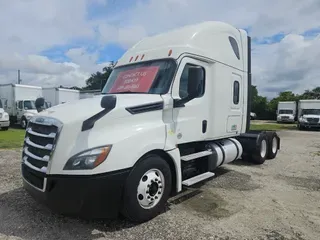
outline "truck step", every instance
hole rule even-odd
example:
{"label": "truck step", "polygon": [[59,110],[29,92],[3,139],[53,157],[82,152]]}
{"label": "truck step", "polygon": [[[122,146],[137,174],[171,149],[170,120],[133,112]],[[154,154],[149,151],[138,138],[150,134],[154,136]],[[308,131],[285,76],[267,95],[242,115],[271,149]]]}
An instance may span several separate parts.
{"label": "truck step", "polygon": [[207,179],[212,177],[216,175],[215,174],[211,172],[206,172],[204,173],[191,178],[187,179],[182,182],[182,185],[186,186],[190,186]]}
{"label": "truck step", "polygon": [[181,159],[183,161],[189,161],[191,160],[200,158],[205,156],[212,155],[212,151],[208,150],[204,150],[206,151],[203,151],[187,155],[182,156]]}

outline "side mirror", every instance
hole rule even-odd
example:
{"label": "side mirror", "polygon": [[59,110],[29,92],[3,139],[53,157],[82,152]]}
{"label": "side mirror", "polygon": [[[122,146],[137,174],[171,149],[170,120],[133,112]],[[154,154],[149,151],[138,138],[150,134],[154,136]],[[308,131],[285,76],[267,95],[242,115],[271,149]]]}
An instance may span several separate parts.
{"label": "side mirror", "polygon": [[183,107],[185,103],[189,102],[190,101],[199,96],[200,93],[202,89],[201,88],[201,84],[205,76],[204,77],[204,72],[202,68],[198,66],[193,66],[188,68],[188,81],[187,90],[188,96],[179,100],[175,100],[174,103],[174,107]]}
{"label": "side mirror", "polygon": [[201,88],[201,83],[204,77],[204,72],[202,68],[198,66],[193,66],[188,69],[188,89],[187,87],[189,101],[199,96],[199,95],[201,91],[200,86]]}
{"label": "side mirror", "polygon": [[40,97],[41,98],[37,98],[35,102],[35,105],[38,112],[41,112],[43,110],[45,102],[44,98]]}
{"label": "side mirror", "polygon": [[112,95],[107,95],[103,97],[102,98],[100,104],[102,108],[103,108],[110,111],[111,110],[114,108],[115,108],[116,104],[116,96]]}

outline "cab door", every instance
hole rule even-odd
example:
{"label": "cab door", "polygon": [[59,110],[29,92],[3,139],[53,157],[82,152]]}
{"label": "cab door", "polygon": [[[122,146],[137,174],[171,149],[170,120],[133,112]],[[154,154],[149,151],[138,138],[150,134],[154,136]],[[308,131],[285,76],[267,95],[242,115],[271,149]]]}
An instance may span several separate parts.
{"label": "cab door", "polygon": [[208,77],[208,70],[209,68],[207,63],[189,57],[185,57],[181,60],[172,88],[172,97],[174,100],[174,102],[179,99],[185,98],[188,94],[187,90],[188,82],[188,70],[190,66],[196,66],[200,67],[203,71],[203,78],[200,86],[201,90],[198,96],[190,101],[181,106],[177,107],[174,103],[173,110],[173,119],[175,132],[176,142],[178,144],[203,140],[206,138],[207,128],[208,124],[211,124],[208,121],[208,97],[205,90],[206,86],[206,80]]}
{"label": "cab door", "polygon": [[17,101],[16,103],[17,115],[17,120],[19,121],[23,115],[24,111],[23,106],[23,101],[19,100],[21,101]]}

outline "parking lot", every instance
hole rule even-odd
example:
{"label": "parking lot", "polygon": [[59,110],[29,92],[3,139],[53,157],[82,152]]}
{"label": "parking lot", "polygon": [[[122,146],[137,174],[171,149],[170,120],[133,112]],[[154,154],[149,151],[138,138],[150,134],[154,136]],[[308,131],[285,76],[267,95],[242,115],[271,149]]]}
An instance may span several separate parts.
{"label": "parking lot", "polygon": [[320,235],[320,176],[320,132],[304,131],[280,131],[281,143],[281,150],[276,159],[267,161],[264,165],[256,166],[240,160],[232,164],[226,165],[216,171],[216,177],[202,185],[188,189],[182,194],[170,200],[166,212],[149,222],[139,225],[135,225],[123,220],[87,221],[70,218],[54,214],[34,201],[22,188],[19,165],[21,155],[19,150],[0,150],[0,239],[122,239],[214,239],[218,240],[245,239],[318,240]]}

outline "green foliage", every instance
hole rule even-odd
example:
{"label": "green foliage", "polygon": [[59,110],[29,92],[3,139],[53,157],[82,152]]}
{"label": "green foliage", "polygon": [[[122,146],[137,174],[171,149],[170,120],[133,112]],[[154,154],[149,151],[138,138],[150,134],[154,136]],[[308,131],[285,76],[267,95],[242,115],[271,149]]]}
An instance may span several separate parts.
{"label": "green foliage", "polygon": [[92,74],[90,78],[86,80],[86,86],[82,89],[85,90],[102,90],[106,83],[116,63],[112,62],[111,61],[110,65],[103,68],[102,72],[97,71],[97,72]]}

